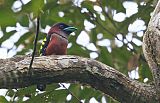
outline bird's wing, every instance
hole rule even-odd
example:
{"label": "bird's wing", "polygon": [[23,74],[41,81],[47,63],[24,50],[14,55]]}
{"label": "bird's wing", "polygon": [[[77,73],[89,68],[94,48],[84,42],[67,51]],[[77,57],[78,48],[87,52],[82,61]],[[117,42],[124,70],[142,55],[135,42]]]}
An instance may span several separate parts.
{"label": "bird's wing", "polygon": [[43,56],[41,55],[45,56],[46,55],[45,52],[48,45],[49,44],[51,35],[46,35],[48,36],[44,39],[40,48],[40,56]]}

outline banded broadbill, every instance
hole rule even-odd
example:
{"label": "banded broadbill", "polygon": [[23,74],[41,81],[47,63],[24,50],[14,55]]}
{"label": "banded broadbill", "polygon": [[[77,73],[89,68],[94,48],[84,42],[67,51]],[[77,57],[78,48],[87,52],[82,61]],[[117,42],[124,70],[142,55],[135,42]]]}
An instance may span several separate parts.
{"label": "banded broadbill", "polygon": [[[58,23],[54,25],[53,25],[46,36],[46,37],[43,42],[40,50],[40,55],[46,56],[49,55],[66,55],[67,51],[68,39],[69,34],[73,32],[78,29],[76,28],[63,23]],[[44,90],[46,85],[44,84],[38,84],[37,86],[37,90],[38,88],[41,92],[42,91]]]}

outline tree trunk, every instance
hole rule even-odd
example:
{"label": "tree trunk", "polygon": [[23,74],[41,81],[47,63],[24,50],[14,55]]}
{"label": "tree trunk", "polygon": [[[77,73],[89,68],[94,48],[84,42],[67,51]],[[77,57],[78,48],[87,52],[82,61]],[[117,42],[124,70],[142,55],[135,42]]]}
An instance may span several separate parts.
{"label": "tree trunk", "polygon": [[153,16],[152,16],[148,26],[148,28],[143,38],[143,51],[146,59],[152,72],[154,79],[156,90],[157,96],[158,94],[159,102],[160,100],[160,64],[159,66],[160,62],[160,1],[159,1],[153,13]]}

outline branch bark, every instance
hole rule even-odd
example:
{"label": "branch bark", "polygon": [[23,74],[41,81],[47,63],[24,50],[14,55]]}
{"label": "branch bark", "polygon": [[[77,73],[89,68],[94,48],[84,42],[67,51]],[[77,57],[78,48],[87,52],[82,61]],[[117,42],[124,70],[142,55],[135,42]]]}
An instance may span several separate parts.
{"label": "branch bark", "polygon": [[76,56],[64,56],[66,55],[60,56],[55,55],[53,56],[49,56],[35,57],[35,59],[33,63],[33,75],[28,75],[29,66],[31,58],[32,57],[22,56],[18,56],[8,59],[0,59],[0,88],[20,88],[36,84],[43,83],[51,83],[56,82],[54,83],[63,82],[74,82],[76,81],[84,84],[88,84],[93,87],[97,89],[123,103],[141,103],[148,102],[146,103],[153,102],[158,102],[155,89],[153,88],[155,87],[147,84],[144,84],[134,80],[132,80],[116,70],[106,65],[94,60],[86,58],[84,58]]}
{"label": "branch bark", "polygon": [[148,28],[143,38],[143,52],[146,59],[152,72],[154,79],[156,90],[157,96],[158,94],[159,102],[160,100],[160,21],[159,23],[160,17],[160,1],[158,1],[158,3],[154,11],[149,23]]}

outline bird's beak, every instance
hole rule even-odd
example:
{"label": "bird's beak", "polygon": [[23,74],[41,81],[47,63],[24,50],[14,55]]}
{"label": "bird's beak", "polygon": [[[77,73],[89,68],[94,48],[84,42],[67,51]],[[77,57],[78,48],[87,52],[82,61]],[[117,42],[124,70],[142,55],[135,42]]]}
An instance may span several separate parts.
{"label": "bird's beak", "polygon": [[77,28],[75,27],[70,26],[70,27],[65,28],[62,30],[69,32],[73,32],[77,30]]}

